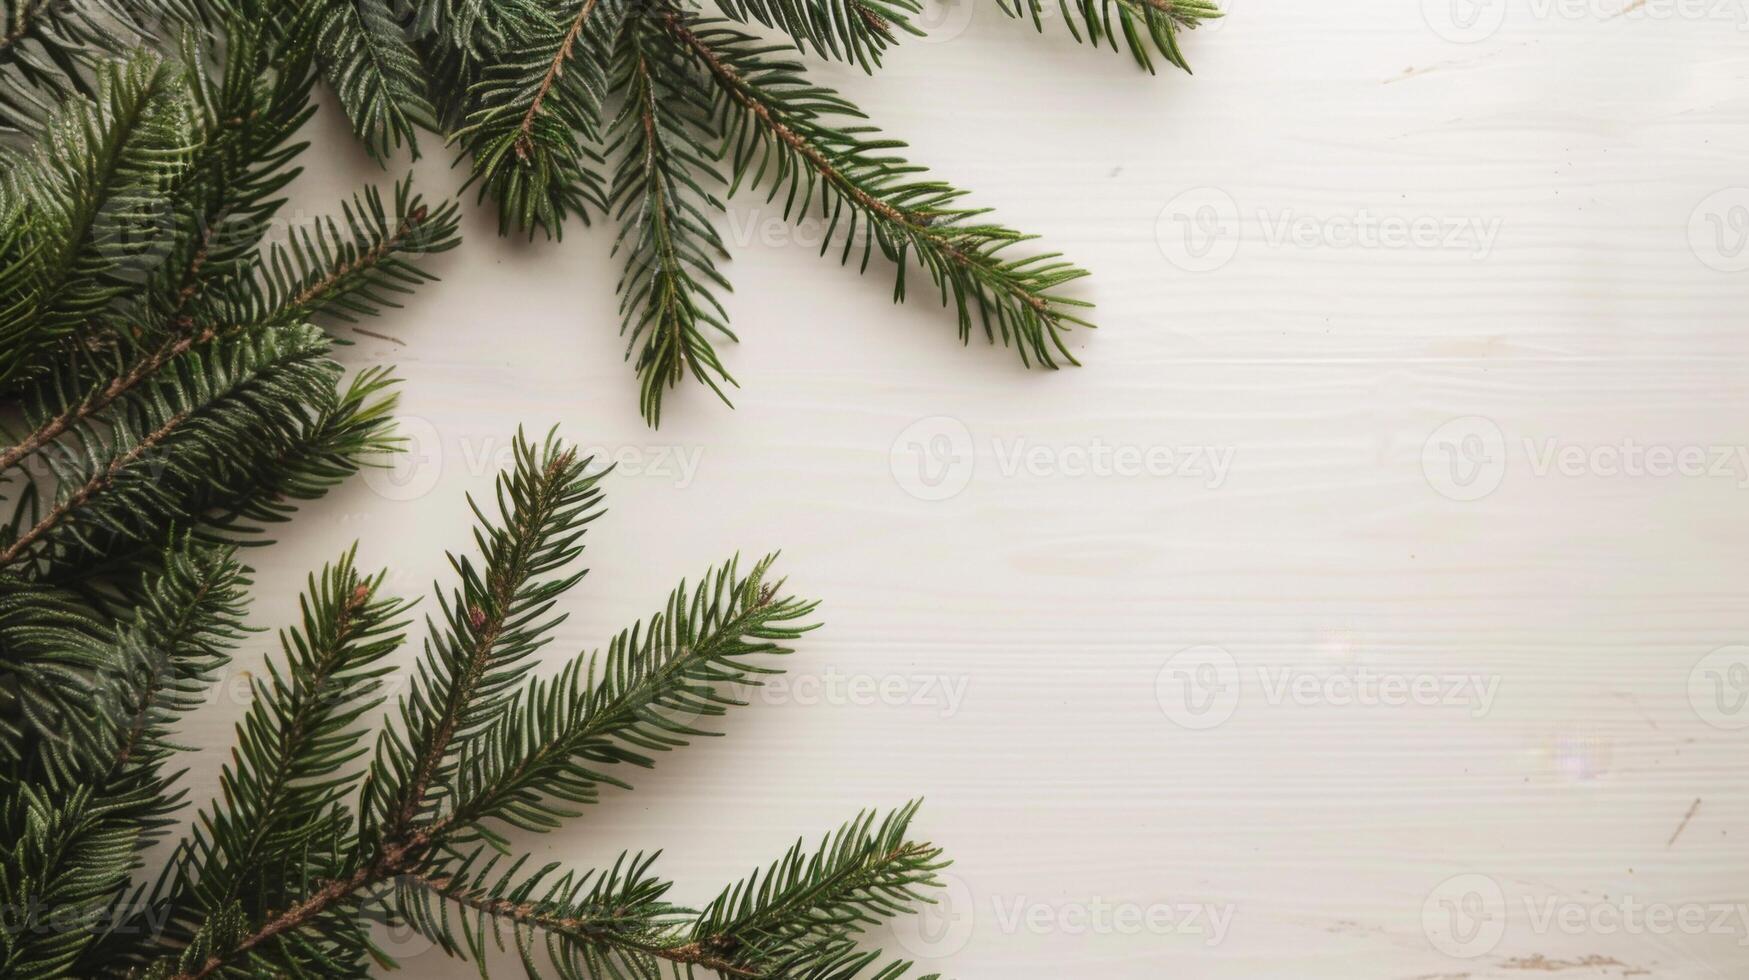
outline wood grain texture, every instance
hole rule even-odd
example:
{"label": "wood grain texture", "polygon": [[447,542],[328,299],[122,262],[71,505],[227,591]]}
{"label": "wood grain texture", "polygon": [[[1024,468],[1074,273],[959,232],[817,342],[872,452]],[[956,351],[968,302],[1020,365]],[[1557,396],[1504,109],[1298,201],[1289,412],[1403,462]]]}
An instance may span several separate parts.
{"label": "wood grain texture", "polygon": [[[671,399],[659,434],[643,427],[616,325],[608,231],[574,227],[560,245],[497,240],[491,215],[469,208],[465,246],[439,263],[446,280],[372,327],[405,344],[359,336],[349,364],[398,364],[413,461],[309,506],[258,566],[257,625],[289,623],[303,574],[354,540],[403,594],[425,594],[467,538],[463,494],[486,492],[514,426],[549,427],[628,462],[607,484],[612,510],[589,534],[589,575],[547,659],[596,645],[711,561],[778,548],[795,588],[824,599],[822,629],[791,665],[799,685],[757,697],[720,739],[672,757],[562,833],[529,842],[539,855],[587,866],[626,848],[661,848],[680,900],[692,900],[864,808],[927,796],[919,828],[958,859],[943,909],[879,939],[929,969],[969,980],[1108,978],[1739,978],[1749,969],[1749,742],[1749,715],[1706,706],[1712,673],[1730,694],[1749,639],[1749,471],[1734,453],[1749,442],[1749,272],[1731,271],[1749,207],[1749,16],[1740,3],[1648,3],[1617,17],[1605,2],[1476,4],[1492,34],[1466,45],[1441,37],[1442,0],[1235,0],[1229,21],[1186,42],[1197,75],[1149,77],[1052,29],[1041,38],[982,1],[929,11],[939,33],[902,46],[875,79],[835,65],[820,71],[945,176],[1090,269],[1100,329],[1074,338],[1082,369],[1028,374],[1011,352],[958,345],[950,318],[924,300],[892,307],[888,270],[840,271],[751,194],[731,203],[735,412],[688,390]],[[1069,475],[1052,470],[1098,448],[1207,447],[1231,460],[1223,475]],[[1223,725],[1184,728],[1177,653],[1213,647],[1238,699]],[[326,111],[298,204],[317,210],[373,172]],[[1717,475],[1609,476],[1593,449],[1715,447],[1730,464]],[[1339,704],[1341,678],[1472,678],[1477,685],[1425,703]],[[239,706],[232,683],[194,721],[196,798],[211,791]],[[1210,247],[1232,253],[1219,269],[1188,271],[1173,207],[1230,202]],[[1429,247],[1341,245],[1343,230],[1429,222],[1470,235]],[[1439,466],[1505,460],[1497,490],[1473,501],[1438,493]],[[466,977],[470,970],[403,935],[386,940],[420,975]],[[942,501],[914,497],[920,463],[965,485]],[[1577,472],[1539,471],[1539,455],[1571,446],[1587,456]],[[441,158],[418,165],[428,192],[457,180]],[[1453,443],[1452,458],[1427,442],[1448,420],[1469,418]],[[264,634],[237,661],[256,671],[272,641]]]}

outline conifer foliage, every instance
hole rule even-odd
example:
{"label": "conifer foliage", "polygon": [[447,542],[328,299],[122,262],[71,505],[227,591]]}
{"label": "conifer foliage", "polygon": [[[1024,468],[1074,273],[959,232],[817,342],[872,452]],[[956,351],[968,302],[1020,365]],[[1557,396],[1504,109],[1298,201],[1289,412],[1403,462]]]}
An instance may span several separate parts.
{"label": "conifer foliage", "polygon": [[[167,16],[208,23],[241,14],[259,23],[307,22],[314,61],[369,153],[383,161],[404,147],[417,157],[419,130],[434,131],[465,158],[470,186],[498,209],[501,232],[559,237],[567,223],[604,218],[616,224],[621,332],[640,381],[640,412],[658,426],[665,393],[689,377],[724,398],[736,383],[715,346],[736,339],[721,299],[731,288],[718,263],[729,254],[712,221],[735,191],[760,194],[787,219],[823,224],[821,252],[865,271],[877,257],[895,270],[894,300],[914,292],[919,270],[927,291],[952,310],[963,342],[977,335],[1013,348],[1028,367],[1075,364],[1067,334],[1088,321],[1088,304],[1065,288],[1088,273],[965,202],[966,192],[900,155],[906,144],[871,125],[853,103],[812,79],[797,53],[852,64],[873,73],[893,46],[921,33],[919,0],[0,0],[0,120],[32,115],[48,96],[84,90],[57,69]],[[1125,51],[1151,73],[1159,60],[1188,71],[1181,35],[1221,14],[1213,0],[1056,0],[997,0],[991,8],[1036,25],[1058,17],[1075,40]]]}
{"label": "conifer foliage", "polygon": [[[416,263],[456,244],[456,206],[427,203],[408,183],[361,191],[327,219],[290,226],[282,214],[318,77],[332,85],[366,145],[385,155],[444,110],[413,97],[422,81],[403,22],[367,0],[83,5],[65,0],[0,0],[0,112],[15,135],[0,141],[0,484],[9,515],[0,526],[0,978],[364,976],[397,966],[373,938],[379,924],[411,926],[441,951],[479,964],[510,956],[531,976],[898,979],[912,967],[864,946],[869,927],[926,903],[945,859],[909,833],[915,806],[857,816],[814,849],[800,845],[694,908],[673,900],[653,854],[629,854],[596,870],[533,862],[524,838],[562,825],[668,753],[707,733],[811,626],[814,603],[788,594],[770,559],[723,565],[676,589],[659,612],[591,652],[539,669],[601,501],[598,471],[557,439],[515,441],[513,465],[475,512],[474,554],[450,556],[455,578],[425,609],[423,652],[405,650],[413,609],[347,552],[309,579],[298,618],[254,678],[214,800],[190,801],[178,728],[210,698],[247,636],[251,579],[242,550],[381,453],[392,451],[393,379],[379,368],[346,378],[331,354],[345,322],[379,313],[431,277]],[[676,51],[657,47],[611,67],[672,122],[715,111],[703,101],[671,102]],[[659,169],[621,171],[616,198],[671,200],[676,228],[702,188],[670,196]],[[678,275],[688,252],[627,237],[651,280]],[[693,150],[660,143],[633,109],[613,138],[688,160]],[[467,3],[450,12],[493,31],[505,8]]]}
{"label": "conifer foliage", "polygon": [[[927,289],[954,312],[962,341],[977,333],[1017,350],[1024,364],[1050,367],[1075,362],[1065,335],[1085,320],[1086,304],[1063,289],[1087,273],[1053,253],[1029,250],[1028,238],[963,202],[964,192],[899,155],[905,144],[869,125],[855,105],[811,79],[795,52],[846,61],[873,73],[889,47],[920,31],[918,0],[715,0],[711,13],[687,0],[425,0],[415,4],[414,39],[433,70],[431,95],[446,133],[470,161],[472,183],[499,207],[502,231],[558,236],[567,222],[604,214],[619,224],[616,250],[626,263],[619,285],[622,331],[641,382],[641,409],[652,425],[659,424],[664,392],[689,376],[722,396],[735,383],[713,345],[734,338],[720,299],[730,287],[717,262],[728,254],[711,218],[737,189],[762,194],[790,220],[817,219],[826,227],[821,250],[865,270],[877,254],[896,269],[895,300],[906,297],[915,267],[928,277]],[[1180,34],[1220,14],[1211,0],[1059,0],[1061,17],[1075,39],[1123,48],[1151,72],[1158,57],[1186,69]],[[999,0],[1001,11],[1044,25],[1043,0]]]}

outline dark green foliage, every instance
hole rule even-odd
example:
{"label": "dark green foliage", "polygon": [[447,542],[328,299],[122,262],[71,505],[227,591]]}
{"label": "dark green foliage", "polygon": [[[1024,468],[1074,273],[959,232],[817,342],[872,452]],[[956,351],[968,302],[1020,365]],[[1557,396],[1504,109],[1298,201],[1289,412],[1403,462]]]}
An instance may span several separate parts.
{"label": "dark green foliage", "polygon": [[109,805],[95,801],[92,787],[80,787],[58,796],[28,785],[17,788],[0,800],[0,899],[7,909],[0,921],[0,974],[9,977],[65,977],[89,943],[91,931],[101,927],[116,892],[125,887],[138,837],[128,820],[117,819]]}
{"label": "dark green foliage", "polygon": [[65,98],[75,94],[91,95],[93,89],[85,69],[95,62],[110,57],[136,37],[139,25],[133,14],[136,5],[105,0],[0,0],[0,129],[30,128]]}
{"label": "dark green foliage", "polygon": [[754,22],[780,30],[794,38],[798,47],[812,50],[822,57],[850,61],[871,72],[879,65],[881,52],[898,41],[899,32],[919,36],[925,33],[908,20],[923,9],[917,0],[749,0],[719,0],[719,6],[727,17],[740,22]]}
{"label": "dark green foliage", "polygon": [[[332,220],[273,239],[300,145],[293,135],[310,115],[314,18],[245,19],[212,11],[206,35],[160,29],[193,21],[193,7],[159,3],[130,26],[150,25],[177,57],[143,49],[115,54],[114,12],[57,1],[7,5],[12,33],[0,45],[0,103],[27,131],[0,147],[0,495],[11,505],[0,529],[0,888],[10,916],[0,926],[0,976],[88,976],[144,960],[142,937],[179,935],[150,926],[171,905],[129,889],[147,847],[179,817],[183,798],[172,731],[205,699],[239,638],[247,578],[234,550],[390,448],[392,381],[379,369],[343,383],[330,338],[316,325],[371,314],[428,277],[409,260],[454,245],[455,206],[428,206],[403,182],[389,198],[365,189]],[[203,928],[211,938],[242,918],[225,913]]]}
{"label": "dark green foliage", "polygon": [[[964,206],[961,192],[895,154],[904,144],[880,135],[849,102],[810,81],[792,53],[798,49],[874,70],[889,47],[917,29],[915,0],[715,0],[726,20],[709,18],[690,0],[423,0],[413,4],[413,24],[433,80],[432,95],[450,138],[470,160],[472,184],[498,204],[501,230],[560,236],[565,222],[605,212],[621,224],[617,246],[626,263],[620,286],[623,329],[640,381],[640,409],[651,425],[659,424],[665,392],[689,376],[722,397],[734,382],[714,345],[735,338],[718,297],[729,288],[716,263],[726,252],[709,216],[722,208],[715,189],[759,188],[793,220],[820,219],[829,229],[822,251],[842,237],[840,259],[865,270],[876,253],[896,267],[895,301],[905,298],[908,269],[921,265],[942,301],[955,310],[962,341],[976,333],[1019,350],[1024,364],[1051,367],[1075,362],[1064,340],[1088,305],[1064,289],[1086,273],[1054,254],[1028,251],[1028,236],[986,219],[986,210]],[[1209,0],[1166,3],[1161,0],[1062,0],[1064,18],[1076,39],[1117,46],[1120,36],[1137,62],[1152,71],[1155,54],[1186,68],[1178,35],[1219,13]],[[757,23],[788,36],[785,44],[764,43],[736,24]],[[1015,0],[1005,11],[1042,23],[1041,0]]]}
{"label": "dark green foliage", "polygon": [[[563,618],[555,602],[580,581],[583,534],[600,513],[598,479],[588,461],[551,437],[539,445],[517,437],[512,469],[497,480],[495,512],[475,504],[477,555],[450,556],[457,582],[441,592],[409,690],[391,707],[368,768],[360,764],[404,625],[405,604],[381,594],[383,577],[359,573],[350,553],[311,580],[298,628],[281,633],[282,658],[251,686],[254,699],[221,782],[223,796],[209,804],[156,887],[134,898],[121,924],[77,954],[87,972],[127,971],[164,978],[366,975],[376,954],[367,934],[370,922],[409,923],[447,952],[483,962],[489,948],[514,940],[529,976],[682,977],[701,972],[733,977],[898,977],[905,969],[857,947],[864,928],[926,902],[944,863],[937,848],[909,837],[913,804],[880,821],[862,814],[809,854],[799,844],[772,866],[696,912],[669,901],[670,884],[653,874],[654,855],[625,856],[601,872],[532,865],[504,832],[550,830],[599,800],[602,785],[628,787],[626,773],[706,732],[697,725],[741,703],[730,692],[758,681],[806,630],[816,604],[787,595],[768,558],[744,570],[735,561],[674,592],[663,612],[620,633],[602,653],[568,657],[555,676],[530,675],[531,660]],[[177,704],[211,675],[211,661],[190,656]]]}
{"label": "dark green foliage", "polygon": [[[1107,44],[1114,50],[1119,50],[1119,37],[1136,62],[1150,72],[1154,72],[1153,53],[1157,53],[1172,65],[1188,72],[1190,67],[1178,43],[1179,32],[1193,29],[1203,22],[1221,17],[1221,9],[1211,0],[1058,0],[1059,14],[1075,39],[1094,45]],[[1038,30],[1043,31],[1043,0],[999,0],[1000,9],[1011,16],[1029,18]]]}
{"label": "dark green foliage", "polygon": [[544,5],[530,5],[504,17],[517,28],[513,39],[495,51],[498,60],[486,65],[465,92],[451,93],[462,124],[450,138],[464,147],[474,163],[470,180],[479,183],[481,196],[495,200],[500,206],[501,232],[524,227],[557,235],[570,215],[588,222],[588,208],[605,208],[605,190],[600,174],[601,155],[592,145],[599,137],[601,103],[605,97],[610,27],[592,14],[605,6],[604,15],[617,8],[619,0],[581,0],[568,17]]}
{"label": "dark green foliage", "polygon": [[876,822],[876,813],[863,813],[825,840],[817,851],[807,852],[800,841],[761,876],[758,872],[729,888],[704,909],[692,927],[691,939],[701,947],[712,950],[739,971],[770,976],[810,975],[826,964],[841,965],[856,961],[855,938],[867,927],[904,912],[914,903],[932,901],[924,890],[936,884],[935,873],[946,865],[938,848],[906,839],[917,805],[913,803]]}
{"label": "dark green foliage", "polygon": [[0,387],[13,385],[42,361],[45,350],[70,337],[130,293],[170,210],[175,185],[189,167],[194,136],[193,108],[171,65],[145,54],[129,61],[106,64],[96,72],[94,97],[75,99],[50,116],[38,141],[7,171],[4,247],[10,259],[0,280],[9,301],[0,331]]}
{"label": "dark green foliage", "polygon": [[391,6],[391,0],[309,0],[319,21],[316,43],[317,57],[324,79],[336,94],[359,139],[379,161],[404,144],[416,152],[416,128],[436,128],[435,112],[425,91],[425,71]]}
{"label": "dark green foliage", "polygon": [[628,337],[628,357],[635,349],[643,415],[654,425],[659,424],[662,392],[690,374],[723,397],[722,384],[735,384],[710,343],[711,332],[734,340],[724,309],[711,290],[731,288],[714,261],[727,252],[706,211],[721,211],[724,205],[698,181],[713,173],[711,158],[699,143],[717,138],[708,97],[692,82],[688,64],[660,36],[661,27],[644,18],[630,17],[624,20],[613,86],[627,97],[611,128],[610,154],[618,157],[610,204],[622,227],[614,250],[626,252],[626,269],[619,284],[623,331]]}
{"label": "dark green foliage", "polygon": [[[859,948],[865,927],[925,902],[943,862],[936,847],[910,839],[911,805],[881,821],[864,813],[810,854],[799,847],[698,911],[673,902],[649,855],[625,855],[605,871],[533,866],[513,838],[558,827],[667,753],[707,733],[808,629],[815,603],[788,595],[769,559],[714,568],[605,647],[538,671],[602,496],[591,463],[557,441],[518,440],[492,506],[476,506],[475,555],[450,556],[457,580],[437,595],[410,685],[378,722],[409,610],[348,554],[310,579],[299,624],[280,633],[281,655],[256,676],[220,786],[144,888],[134,883],[150,850],[186,817],[177,727],[207,700],[241,639],[250,580],[237,550],[392,446],[388,372],[371,369],[344,383],[324,327],[378,313],[429,278],[413,260],[455,245],[456,206],[426,204],[408,185],[360,191],[334,218],[275,235],[318,77],[332,85],[357,134],[380,159],[435,122],[455,128],[475,158],[475,178],[513,224],[557,233],[566,218],[600,208],[620,221],[625,325],[654,423],[663,390],[688,373],[716,387],[729,379],[705,337],[729,331],[716,299],[713,179],[771,179],[774,191],[820,160],[775,132],[742,139],[737,114],[782,111],[801,127],[816,93],[734,94],[701,24],[664,7],[629,11],[623,1],[436,0],[407,15],[384,0],[188,0],[101,8],[63,0],[0,7],[0,108],[37,138],[4,145],[0,188],[0,490],[12,507],[0,530],[0,977],[364,977],[390,963],[370,938],[372,923],[411,924],[448,952],[479,960],[509,940],[532,976],[898,979],[910,966]],[[778,0],[733,11],[793,33],[800,44],[872,67],[911,9],[900,0],[854,0],[821,8]],[[981,279],[936,272],[944,291],[983,302],[991,283],[1016,272],[959,229],[879,242],[892,259],[943,242],[977,252]],[[823,130],[788,127],[838,155],[827,159],[893,208],[915,203]],[[868,206],[837,183],[814,198],[810,184],[795,206]],[[427,97],[417,59],[452,67]],[[750,174],[746,146],[779,161]],[[158,50],[111,51],[125,39],[144,39]],[[724,58],[764,57],[732,40]],[[719,172],[719,141],[737,158]],[[958,193],[931,184],[934,205]]]}
{"label": "dark green foliage", "polygon": [[[724,399],[734,381],[715,344],[738,340],[720,300],[729,285],[716,264],[728,254],[711,216],[735,190],[760,188],[790,220],[819,220],[829,228],[821,247],[865,271],[877,253],[896,269],[895,302],[920,265],[943,304],[952,308],[964,343],[976,333],[1017,350],[1026,366],[1075,364],[1066,339],[1091,305],[1067,291],[1085,272],[1052,252],[1032,252],[1026,235],[990,220],[957,189],[897,155],[904,145],[867,124],[854,105],[810,80],[794,51],[852,63],[872,73],[892,46],[916,34],[920,0],[714,0],[716,18],[701,10],[702,0],[173,0],[91,0],[140,31],[192,23],[242,38],[221,84],[205,87],[198,102],[206,121],[260,116],[271,122],[245,128],[262,143],[216,159],[256,161],[256,170],[205,174],[194,186],[236,186],[230,210],[196,209],[215,227],[254,226],[281,186],[274,182],[302,116],[283,111],[286,92],[302,112],[309,75],[324,77],[368,152],[382,161],[403,145],[417,156],[416,130],[435,129],[468,161],[467,186],[497,206],[501,232],[560,237],[567,222],[602,215],[617,221],[622,331],[639,380],[641,413],[658,426],[665,393],[690,377]],[[1188,71],[1181,34],[1221,14],[1213,0],[1058,0],[1059,13],[1075,40],[1124,50],[1151,72],[1157,56]],[[10,65],[0,44],[0,75],[19,93],[68,90],[36,65],[49,56],[80,66],[102,51],[78,0],[11,1],[56,10],[55,23]],[[258,242],[247,233],[218,235],[199,283],[160,282],[174,315],[204,298]],[[0,208],[0,279],[24,262],[31,243],[8,209]],[[1043,28],[1045,0],[998,0],[1002,11]],[[392,219],[371,229],[376,239],[395,238],[408,209],[397,208]],[[741,29],[756,23],[786,40],[773,45]],[[77,88],[91,73],[71,72]]]}
{"label": "dark green foliage", "polygon": [[1061,336],[1070,325],[1087,323],[1072,312],[1089,304],[1057,293],[1057,287],[1087,274],[1051,253],[1010,260],[999,253],[1030,237],[980,219],[986,210],[959,207],[964,192],[920,175],[922,169],[893,154],[904,145],[864,125],[835,126],[835,120],[854,120],[861,114],[834,92],[808,83],[796,63],[772,57],[778,50],[730,27],[673,15],[667,29],[716,85],[715,113],[734,183],[766,183],[768,202],[782,197],[785,216],[819,216],[827,225],[821,252],[830,248],[835,233],[844,237],[839,259],[866,267],[876,248],[898,267],[895,299],[905,298],[907,259],[914,256],[930,275],[943,301],[956,309],[962,339],[969,339],[975,322],[989,339],[1016,346],[1024,362],[1056,367],[1058,359],[1075,363]]}

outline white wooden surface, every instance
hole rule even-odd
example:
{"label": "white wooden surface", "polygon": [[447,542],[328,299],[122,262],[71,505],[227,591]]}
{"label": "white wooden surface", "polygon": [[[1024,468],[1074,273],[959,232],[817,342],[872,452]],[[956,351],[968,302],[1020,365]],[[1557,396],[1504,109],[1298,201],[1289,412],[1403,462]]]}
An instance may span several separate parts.
{"label": "white wooden surface", "polygon": [[[929,969],[964,978],[1439,978],[1749,975],[1749,715],[1730,699],[1749,692],[1749,517],[1744,420],[1749,404],[1749,10],[1737,0],[1648,0],[1620,15],[1615,0],[1452,0],[1325,0],[1235,0],[1230,20],[1186,42],[1198,74],[1147,77],[1122,59],[1008,21],[984,1],[930,9],[937,35],[904,45],[875,79],[835,65],[820,69],[940,173],[1092,270],[1100,330],[1075,337],[1082,369],[1028,374],[1007,350],[958,346],[949,316],[925,302],[890,306],[888,269],[839,270],[750,195],[732,203],[736,411],[682,390],[658,433],[642,426],[616,326],[608,231],[573,227],[560,246],[497,240],[493,217],[469,207],[466,246],[437,265],[446,278],[343,355],[352,365],[398,364],[412,461],[308,508],[259,564],[258,624],[288,623],[302,575],[352,542],[405,593],[425,596],[467,534],[463,494],[485,492],[517,424],[624,457],[551,663],[653,610],[672,583],[732,554],[778,549],[795,589],[823,598],[823,628],[791,664],[795,681],[729,720],[728,737],[671,757],[535,851],[584,866],[627,848],[667,848],[661,866],[688,902],[866,807],[928,797],[917,828],[957,859],[942,909],[878,939]],[[298,201],[316,211],[375,172],[325,112]],[[1652,445],[1701,454],[1702,472],[1620,475],[1610,460]],[[189,736],[209,749],[194,783],[210,790],[238,705],[221,698]],[[468,970],[404,935],[389,940],[421,975],[466,977]],[[1167,474],[1153,448],[1207,447],[1226,470]],[[450,194],[457,180],[440,152],[417,167],[427,191]],[[1131,472],[1077,475],[1077,464],[1107,450]],[[271,643],[262,637],[238,661],[253,670]],[[1194,713],[1185,695],[1210,695],[1216,715]]]}

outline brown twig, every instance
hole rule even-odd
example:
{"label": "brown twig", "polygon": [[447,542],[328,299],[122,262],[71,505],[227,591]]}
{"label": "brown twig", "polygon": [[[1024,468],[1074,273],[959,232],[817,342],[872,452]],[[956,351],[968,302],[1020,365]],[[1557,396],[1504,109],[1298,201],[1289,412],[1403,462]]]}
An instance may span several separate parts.
{"label": "brown twig", "polygon": [[[748,84],[734,68],[723,62],[709,46],[686,26],[674,11],[664,13],[664,26],[694,53],[734,100],[750,112],[776,137],[804,159],[822,176],[859,207],[890,223],[898,225],[927,240],[951,260],[963,267],[975,268],[980,265],[933,226],[929,216],[902,210],[872,195],[840,171],[817,146],[774,115],[764,102],[750,94]],[[1048,301],[1012,282],[1003,287],[1045,319],[1051,316]]]}
{"label": "brown twig", "polygon": [[533,151],[532,134],[536,118],[546,98],[562,73],[564,63],[570,58],[572,50],[597,0],[585,0],[584,4],[568,29],[534,96],[519,125],[514,145],[518,159],[527,160]]}
{"label": "brown twig", "polygon": [[696,941],[670,946],[631,942],[581,916],[561,916],[541,911],[535,903],[493,898],[473,889],[460,889],[453,880],[443,876],[418,874],[412,878],[442,897],[498,918],[504,918],[591,941],[611,945],[672,962],[702,967],[730,977],[755,978],[762,976],[758,971],[738,964],[714,950],[711,941]]}
{"label": "brown twig", "polygon": [[422,204],[409,213],[396,228],[394,232],[372,247],[359,254],[353,261],[337,267],[296,294],[285,305],[284,310],[298,310],[309,306],[344,279],[380,263],[404,243],[428,217],[428,209]]}
{"label": "brown twig", "polygon": [[134,446],[111,462],[102,472],[95,474],[72,494],[56,505],[34,526],[0,552],[0,568],[9,565],[40,538],[69,517],[73,511],[110,485],[121,470],[142,456],[165,438],[190,416],[188,412],[173,415]]}
{"label": "brown twig", "polygon": [[[196,330],[186,318],[180,321],[185,333],[170,340],[98,391],[40,426],[15,445],[0,451],[0,471],[8,469],[61,436],[73,425],[102,411],[139,384],[153,376],[170,361],[198,345],[242,328],[247,325],[209,326]],[[307,307],[347,277],[380,263],[414,234],[428,216],[428,210],[421,205],[407,215],[392,234],[354,259],[317,280],[294,296],[281,308],[281,312]],[[195,287],[192,283],[178,293],[179,310],[191,298]],[[191,269],[197,270],[205,262],[206,248],[204,244],[191,260]]]}

